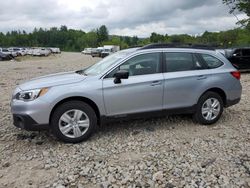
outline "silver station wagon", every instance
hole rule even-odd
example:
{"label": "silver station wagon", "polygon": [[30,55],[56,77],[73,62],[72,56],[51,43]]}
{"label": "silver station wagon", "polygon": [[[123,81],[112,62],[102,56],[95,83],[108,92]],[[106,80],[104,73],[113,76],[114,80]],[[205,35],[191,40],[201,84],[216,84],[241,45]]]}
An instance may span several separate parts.
{"label": "silver station wagon", "polygon": [[22,129],[31,130],[51,129],[55,136],[63,141],[73,143],[79,142],[87,139],[94,131],[97,125],[101,125],[108,120],[119,118],[128,119],[134,117],[170,114],[193,114],[193,118],[197,123],[208,125],[217,122],[223,112],[223,108],[231,106],[238,103],[241,97],[242,87],[240,81],[240,74],[224,56],[212,49],[208,48],[194,46],[184,47],[177,47],[160,44],[153,44],[138,48],[134,48],[121,51],[107,57],[95,64],[85,69],[72,72],[67,72],[45,76],[33,79],[18,86],[14,91],[11,103],[11,110],[13,114],[14,125]]}

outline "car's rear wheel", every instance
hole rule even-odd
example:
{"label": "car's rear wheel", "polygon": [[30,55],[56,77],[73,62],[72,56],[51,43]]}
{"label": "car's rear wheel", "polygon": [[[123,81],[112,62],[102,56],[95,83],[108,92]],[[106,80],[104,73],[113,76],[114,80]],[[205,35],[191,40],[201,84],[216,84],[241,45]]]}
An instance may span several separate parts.
{"label": "car's rear wheel", "polygon": [[201,124],[208,125],[212,124],[218,121],[220,118],[223,111],[223,101],[221,97],[218,93],[212,92],[208,91],[210,92],[207,92],[203,95],[200,98],[197,105],[197,109],[195,114],[193,116],[194,120],[199,123]]}
{"label": "car's rear wheel", "polygon": [[54,112],[51,119],[52,129],[53,132],[56,137],[65,142],[73,143],[77,143],[85,140],[88,139],[93,132],[97,124],[97,118],[95,113],[93,109],[87,104],[81,101],[68,101],[68,102],[61,104]]}

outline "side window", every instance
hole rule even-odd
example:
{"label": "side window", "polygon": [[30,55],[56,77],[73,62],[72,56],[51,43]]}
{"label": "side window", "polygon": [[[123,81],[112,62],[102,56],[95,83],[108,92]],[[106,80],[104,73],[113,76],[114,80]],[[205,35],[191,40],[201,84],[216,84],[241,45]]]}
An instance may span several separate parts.
{"label": "side window", "polygon": [[242,56],[245,56],[250,57],[250,49],[242,49]]}
{"label": "side window", "polygon": [[195,70],[204,69],[204,65],[201,62],[195,55],[191,53],[181,52],[167,52],[169,53],[165,53],[165,57],[166,61],[167,72],[187,71],[191,70]]}
{"label": "side window", "polygon": [[215,68],[217,68],[223,65],[223,63],[218,59],[210,55],[206,54],[201,54],[201,56],[206,63],[207,65],[210,69]]}
{"label": "side window", "polygon": [[110,73],[108,76],[110,79],[110,77],[114,77],[114,74],[119,70],[126,70],[129,72],[129,76],[145,75],[150,74],[160,73],[161,69],[160,62],[160,53],[151,53],[147,54],[144,54],[136,56],[128,60]]}

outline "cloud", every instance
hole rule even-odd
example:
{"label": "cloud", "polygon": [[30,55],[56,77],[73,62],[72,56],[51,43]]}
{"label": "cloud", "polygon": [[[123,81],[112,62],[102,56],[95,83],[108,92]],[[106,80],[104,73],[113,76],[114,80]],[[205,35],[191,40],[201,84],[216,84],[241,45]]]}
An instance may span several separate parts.
{"label": "cloud", "polygon": [[[228,13],[228,7],[219,0],[190,0],[186,1],[180,0],[121,0],[117,1],[109,0],[76,0],[72,1],[66,0],[45,0],[41,1],[35,0],[9,0],[1,2],[0,11],[0,32],[6,32],[12,30],[24,30],[31,31],[36,27],[49,28],[55,26],[66,25],[70,28],[79,29],[86,31],[96,28],[104,24],[108,27],[111,34],[124,35],[137,35],[141,37],[149,36],[151,32],[155,32],[163,34],[178,34],[182,33],[197,34],[204,32],[205,30],[214,31],[226,30],[235,27],[236,18]],[[239,14],[240,17],[244,17],[244,14]]]}

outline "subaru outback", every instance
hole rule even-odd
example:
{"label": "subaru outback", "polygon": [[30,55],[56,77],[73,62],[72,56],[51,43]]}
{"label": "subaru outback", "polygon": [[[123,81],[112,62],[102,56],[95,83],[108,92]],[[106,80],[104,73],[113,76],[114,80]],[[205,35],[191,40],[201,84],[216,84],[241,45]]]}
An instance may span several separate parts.
{"label": "subaru outback", "polygon": [[241,97],[242,87],[240,81],[240,74],[224,56],[210,48],[206,49],[193,46],[189,47],[171,47],[163,45],[154,44],[138,48],[134,48],[120,51],[105,58],[99,62],[85,69],[72,72],[67,72],[54,74],[33,79],[16,87],[12,97],[11,106],[14,125],[22,129],[31,130],[51,129],[55,136],[65,142],[76,143],[87,139],[94,131],[97,125],[100,125],[110,119],[138,117],[142,115],[167,114],[192,114],[195,121],[201,124],[209,125],[218,121],[223,112],[223,108],[231,106],[238,103]]}

